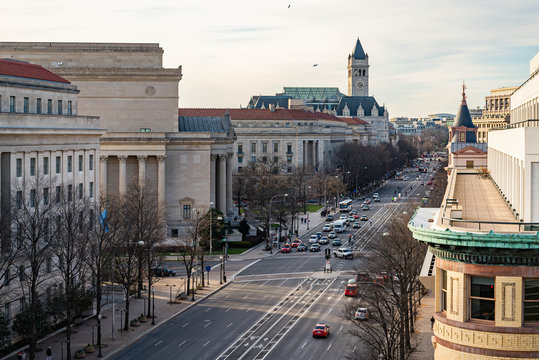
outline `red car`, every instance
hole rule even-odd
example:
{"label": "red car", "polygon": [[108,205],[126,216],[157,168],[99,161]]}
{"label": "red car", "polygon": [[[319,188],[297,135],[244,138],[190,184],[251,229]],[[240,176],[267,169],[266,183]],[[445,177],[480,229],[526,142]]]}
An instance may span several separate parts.
{"label": "red car", "polygon": [[432,181],[430,181],[426,184],[428,185],[432,185]]}
{"label": "red car", "polygon": [[291,252],[291,248],[290,244],[284,244],[283,247],[282,247],[280,252],[283,253],[289,253]]}
{"label": "red car", "polygon": [[314,327],[313,332],[313,338],[320,337],[325,337],[327,338],[330,334],[330,326],[327,324],[319,323]]}
{"label": "red car", "polygon": [[298,239],[297,239],[293,241],[291,245],[292,248],[297,248],[300,243],[301,245],[301,241]]}
{"label": "red car", "polygon": [[358,286],[357,284],[350,284],[346,286],[345,291],[345,296],[353,297],[357,297],[359,295]]}

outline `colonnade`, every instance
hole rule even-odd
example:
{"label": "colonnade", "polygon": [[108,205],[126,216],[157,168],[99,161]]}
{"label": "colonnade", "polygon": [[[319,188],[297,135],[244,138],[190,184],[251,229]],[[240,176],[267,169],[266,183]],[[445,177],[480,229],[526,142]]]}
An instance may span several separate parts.
{"label": "colonnade", "polygon": [[232,160],[233,154],[228,153],[226,154],[211,154],[210,161],[210,200],[214,205],[214,207],[220,211],[226,216],[228,213],[233,212],[232,189],[232,177],[233,165]]}

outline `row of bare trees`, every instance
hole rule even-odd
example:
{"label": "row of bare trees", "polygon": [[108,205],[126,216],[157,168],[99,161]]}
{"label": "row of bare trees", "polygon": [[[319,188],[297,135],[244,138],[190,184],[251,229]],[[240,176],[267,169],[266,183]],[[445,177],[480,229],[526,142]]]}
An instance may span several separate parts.
{"label": "row of bare trees", "polygon": [[[165,223],[163,205],[158,202],[157,195],[148,184],[133,183],[124,194],[101,199],[99,204],[81,192],[73,190],[72,186],[57,186],[54,181],[38,178],[21,184],[16,190],[11,200],[2,203],[2,250],[0,254],[0,303],[17,300],[21,303],[22,310],[14,319],[12,327],[29,346],[29,359],[35,359],[37,340],[56,324],[62,324],[66,326],[67,359],[71,358],[71,328],[75,318],[79,316],[95,302],[97,314],[101,313],[104,283],[111,280],[121,285],[124,290],[126,300],[125,307],[126,314],[125,329],[129,327],[129,298],[136,289],[140,297],[143,287],[143,279],[147,279],[148,295],[155,280],[151,270],[159,261],[154,249],[155,245],[165,237]],[[98,343],[102,336],[98,332]]]}

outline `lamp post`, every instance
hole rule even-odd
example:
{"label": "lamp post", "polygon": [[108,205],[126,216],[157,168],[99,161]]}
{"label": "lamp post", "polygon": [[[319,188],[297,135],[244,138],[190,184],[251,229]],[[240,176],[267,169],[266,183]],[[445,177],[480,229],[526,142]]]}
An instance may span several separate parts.
{"label": "lamp post", "polygon": [[142,254],[141,249],[143,245],[144,247],[145,242],[141,240],[137,242],[136,243],[138,255],[138,292],[137,297],[141,299],[142,293],[143,282],[142,275]]}
{"label": "lamp post", "polygon": [[212,256],[212,241],[213,237],[212,236],[212,224],[213,226],[212,217],[213,207],[214,203],[212,202],[210,202],[210,210],[209,208],[210,216],[210,234],[209,238],[210,246],[210,256]]}
{"label": "lamp post", "polygon": [[[271,220],[272,206],[272,201],[277,197],[288,197],[288,194],[286,193],[284,194],[277,194],[271,197],[273,198],[270,199],[269,210],[269,214],[268,239],[270,239]],[[272,253],[272,249],[273,245],[271,243],[270,245],[270,253]]]}
{"label": "lamp post", "polygon": [[152,317],[152,321],[151,325],[155,325],[155,288],[156,287],[152,286]]}
{"label": "lamp post", "polygon": [[[325,179],[324,184],[324,198],[325,212],[327,215],[327,181],[332,178],[330,177],[329,177]],[[334,178],[338,179],[338,176],[334,176]]]}
{"label": "lamp post", "polygon": [[98,336],[97,343],[99,350],[97,357],[103,357],[102,352],[101,333],[101,322],[102,316],[103,315],[99,314],[97,316],[98,323],[97,321],[98,331]]}
{"label": "lamp post", "polygon": [[218,258],[220,258],[220,284],[223,284],[222,277],[222,269],[223,261],[223,257],[222,255]]}

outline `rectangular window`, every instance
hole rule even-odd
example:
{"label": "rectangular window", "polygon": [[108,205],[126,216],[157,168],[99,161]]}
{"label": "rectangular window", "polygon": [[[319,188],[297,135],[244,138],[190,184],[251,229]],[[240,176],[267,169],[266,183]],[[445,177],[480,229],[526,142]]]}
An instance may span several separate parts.
{"label": "rectangular window", "polygon": [[523,308],[525,322],[539,322],[539,279],[524,279],[524,310]]}
{"label": "rectangular window", "polygon": [[279,161],[279,157],[275,156],[273,158],[273,162],[276,163],[280,162]]}
{"label": "rectangular window", "polygon": [[466,142],[466,133],[465,131],[461,131],[460,134],[460,142]]}
{"label": "rectangular window", "polygon": [[83,183],[79,183],[78,186],[78,198],[81,199],[82,199],[84,194],[83,191]]}
{"label": "rectangular window", "polygon": [[56,167],[56,174],[59,174],[61,171],[61,158],[60,156],[56,156],[55,169]]}
{"label": "rectangular window", "polygon": [[62,100],[58,100],[57,103],[57,111],[58,109],[57,113],[58,115],[62,115],[63,113],[63,105]]}
{"label": "rectangular window", "polygon": [[52,114],[52,108],[53,104],[52,103],[52,99],[48,99],[47,102],[47,114]]}
{"label": "rectangular window", "polygon": [[254,142],[252,143],[251,144],[251,151],[252,153],[256,153],[256,143]]}
{"label": "rectangular window", "polygon": [[243,161],[243,156],[238,156],[238,163],[242,163]]}
{"label": "rectangular window", "polygon": [[93,182],[89,182],[89,198],[93,198],[94,187],[94,183]]}
{"label": "rectangular window", "polygon": [[256,161],[256,156],[252,156],[251,158],[251,162],[255,163]]}
{"label": "rectangular window", "polygon": [[243,145],[239,144],[241,145],[238,145],[237,150],[238,154],[242,154],[243,152]]}
{"label": "rectangular window", "polygon": [[71,184],[70,183],[67,187],[68,194],[67,195],[67,199],[68,201],[72,201],[73,199],[73,191],[72,187],[73,188]]}
{"label": "rectangular window", "polygon": [[292,163],[292,156],[287,156],[287,163],[290,164]]}
{"label": "rectangular window", "polygon": [[43,173],[44,175],[48,175],[49,173],[49,157],[44,157],[43,160]]}
{"label": "rectangular window", "polygon": [[30,176],[35,176],[36,170],[36,158],[30,158]]}
{"label": "rectangular window", "polygon": [[61,190],[61,186],[56,186],[55,197],[55,201],[56,203],[60,203],[61,199],[61,195],[62,191]]}
{"label": "rectangular window", "polygon": [[67,170],[69,173],[72,172],[72,157],[70,154],[67,158]]}
{"label": "rectangular window", "polygon": [[442,312],[446,312],[447,310],[447,271],[445,270],[441,270],[441,304]]}
{"label": "rectangular window", "polygon": [[171,237],[175,238],[178,237],[179,233],[178,229],[171,229]]}
{"label": "rectangular window", "polygon": [[43,190],[43,201],[44,205],[48,205],[49,203],[49,188],[47,187],[46,186]]}
{"label": "rectangular window", "polygon": [[144,132],[147,133],[151,132],[151,128],[140,128],[140,132]]}
{"label": "rectangular window", "polygon": [[68,101],[68,105],[67,112],[68,115],[72,115],[72,101]]}
{"label": "rectangular window", "polygon": [[292,146],[291,144],[287,144],[287,153],[290,154],[292,153]]}
{"label": "rectangular window", "polygon": [[273,152],[275,153],[279,152],[279,144],[280,143],[276,142],[274,143],[273,144]]}
{"label": "rectangular window", "polygon": [[79,169],[77,170],[82,171],[83,171],[83,155],[79,155],[78,160],[78,165]]}
{"label": "rectangular window", "polygon": [[267,156],[263,156],[262,158],[262,162],[265,163],[267,163]]}
{"label": "rectangular window", "polygon": [[242,168],[243,169],[240,165],[238,168],[238,172],[242,172]]}
{"label": "rectangular window", "polygon": [[25,270],[24,265],[20,265],[19,268],[19,281],[22,282],[25,280]]}
{"label": "rectangular window", "polygon": [[22,177],[22,158],[18,158],[17,160],[16,158],[16,177]]}
{"label": "rectangular window", "polygon": [[45,242],[48,242],[50,239],[49,223],[49,219],[47,218],[45,218],[44,225],[44,238]]}
{"label": "rectangular window", "polygon": [[16,112],[16,101],[15,96],[10,96],[10,112]]}
{"label": "rectangular window", "polygon": [[292,167],[288,166],[290,167],[287,167],[287,172],[290,173],[292,172]]}
{"label": "rectangular window", "polygon": [[41,114],[42,112],[42,100],[41,98],[37,98],[36,101],[36,112],[37,114]]}
{"label": "rectangular window", "polygon": [[89,156],[89,170],[91,171],[93,170],[94,156],[95,155],[91,154]]}
{"label": "rectangular window", "polygon": [[469,298],[470,318],[473,319],[487,320],[494,321],[495,317],[494,284],[494,278],[490,278],[471,276],[470,279],[470,294]]}
{"label": "rectangular window", "polygon": [[33,209],[36,205],[36,191],[35,189],[31,189],[30,192],[30,205]]}
{"label": "rectangular window", "polygon": [[18,210],[22,209],[23,197],[22,191],[17,191],[16,196],[16,204]]}
{"label": "rectangular window", "polygon": [[29,113],[29,99],[28,97],[24,97],[23,102],[23,112],[25,113]]}
{"label": "rectangular window", "polygon": [[467,160],[466,163],[466,168],[471,169],[473,169],[474,165],[474,161],[472,160]]}
{"label": "rectangular window", "polygon": [[265,142],[263,142],[262,145],[262,153],[265,153],[263,154],[267,153],[268,147],[267,145],[269,145]]}
{"label": "rectangular window", "polygon": [[191,205],[184,205],[183,208],[183,218],[186,219],[190,219],[191,215]]}

